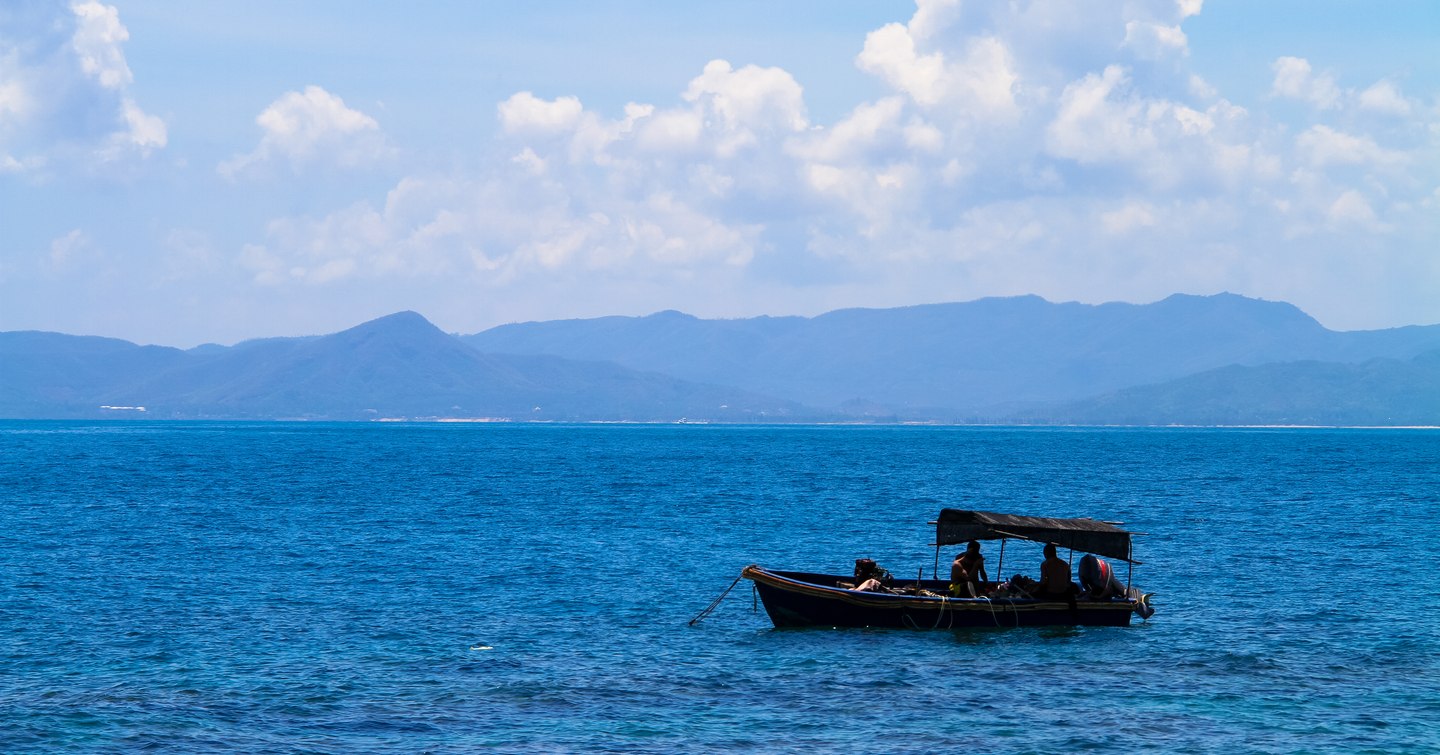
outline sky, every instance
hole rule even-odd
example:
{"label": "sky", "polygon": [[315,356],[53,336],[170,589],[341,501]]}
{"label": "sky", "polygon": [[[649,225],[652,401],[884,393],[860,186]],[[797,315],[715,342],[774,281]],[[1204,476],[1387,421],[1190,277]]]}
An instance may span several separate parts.
{"label": "sky", "polygon": [[530,2],[127,2],[0,2],[0,330],[45,330],[175,346],[333,332],[394,312],[414,309],[448,332],[471,333],[509,322],[642,314],[672,309],[707,318],[797,315],[1035,293],[1056,302],[1156,301],[1174,293],[1231,293],[1292,303],[1336,331],[1440,323],[1440,2],[1333,0],[1014,0],[732,0],[726,3],[534,0]]}

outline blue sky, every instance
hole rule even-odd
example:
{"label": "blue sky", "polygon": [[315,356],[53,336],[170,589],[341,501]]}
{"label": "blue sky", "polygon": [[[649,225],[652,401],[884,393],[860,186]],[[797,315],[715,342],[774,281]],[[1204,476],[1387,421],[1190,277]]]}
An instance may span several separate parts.
{"label": "blue sky", "polygon": [[1440,3],[1207,2],[1180,0],[982,2],[843,0],[709,4],[628,2],[431,3],[251,2],[17,2],[0,6],[0,330],[50,330],[180,346],[332,331],[408,308],[452,332],[473,332],[504,322],[679,310],[706,317],[801,314],[1032,293],[1057,301],[1153,301],[1169,294],[1230,292],[1293,302],[1333,329],[1440,323]]}

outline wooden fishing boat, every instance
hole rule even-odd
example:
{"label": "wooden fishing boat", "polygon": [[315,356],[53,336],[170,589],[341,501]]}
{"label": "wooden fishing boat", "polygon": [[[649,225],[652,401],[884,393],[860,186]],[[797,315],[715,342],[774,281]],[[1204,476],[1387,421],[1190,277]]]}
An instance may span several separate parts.
{"label": "wooden fishing boat", "polygon": [[1076,551],[1126,562],[1133,569],[1132,534],[1111,523],[1088,519],[1043,518],[944,508],[936,522],[936,564],[931,578],[892,579],[883,591],[854,590],[855,576],[789,571],[775,571],[752,565],[745,568],[741,576],[752,581],[775,627],[829,626],[946,629],[967,627],[1086,626],[1128,626],[1133,613],[1147,619],[1153,612],[1147,596],[1127,582],[1122,586],[1103,561],[1093,557],[1084,563],[1090,567],[1084,589],[1063,598],[1036,599],[1013,585],[991,582],[981,584],[983,597],[952,597],[949,581],[938,579],[940,547],[976,540],[1001,540],[1000,557],[996,572],[1003,568],[1005,543],[1012,539],[1052,544],[1070,550],[1072,561]]}

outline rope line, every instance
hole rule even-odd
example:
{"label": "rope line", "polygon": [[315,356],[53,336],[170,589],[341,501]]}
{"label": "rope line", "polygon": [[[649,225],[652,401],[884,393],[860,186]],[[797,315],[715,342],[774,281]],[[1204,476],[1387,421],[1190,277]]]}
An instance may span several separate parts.
{"label": "rope line", "polygon": [[[945,617],[948,609],[950,622],[946,629],[954,629],[954,617],[955,609],[949,607],[950,598],[943,595],[938,595],[941,605],[937,613],[936,620],[930,629],[934,631]],[[906,611],[901,614],[902,623],[913,629],[922,629]]]}
{"label": "rope line", "polygon": [[694,626],[713,612],[744,576],[743,570],[741,575],[736,577],[729,587],[708,606],[687,623],[690,626]]}

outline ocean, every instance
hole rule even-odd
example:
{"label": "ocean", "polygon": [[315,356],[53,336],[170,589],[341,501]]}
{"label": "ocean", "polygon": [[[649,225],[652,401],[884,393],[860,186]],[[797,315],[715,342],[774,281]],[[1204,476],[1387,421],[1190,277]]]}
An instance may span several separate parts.
{"label": "ocean", "polygon": [[[0,422],[0,751],[23,752],[958,752],[1440,752],[1440,431],[1392,429],[1054,429],[990,427],[69,422]],[[848,573],[860,556],[907,577],[935,566],[932,521],[942,507],[1119,520],[1138,533],[1133,583],[1154,595],[1155,617],[1128,627],[952,630],[774,629],[745,581],[701,624],[687,624],[752,562],[769,568]],[[1038,573],[1039,547],[1009,543],[1003,573]],[[998,543],[985,544],[989,568],[997,574]]]}

